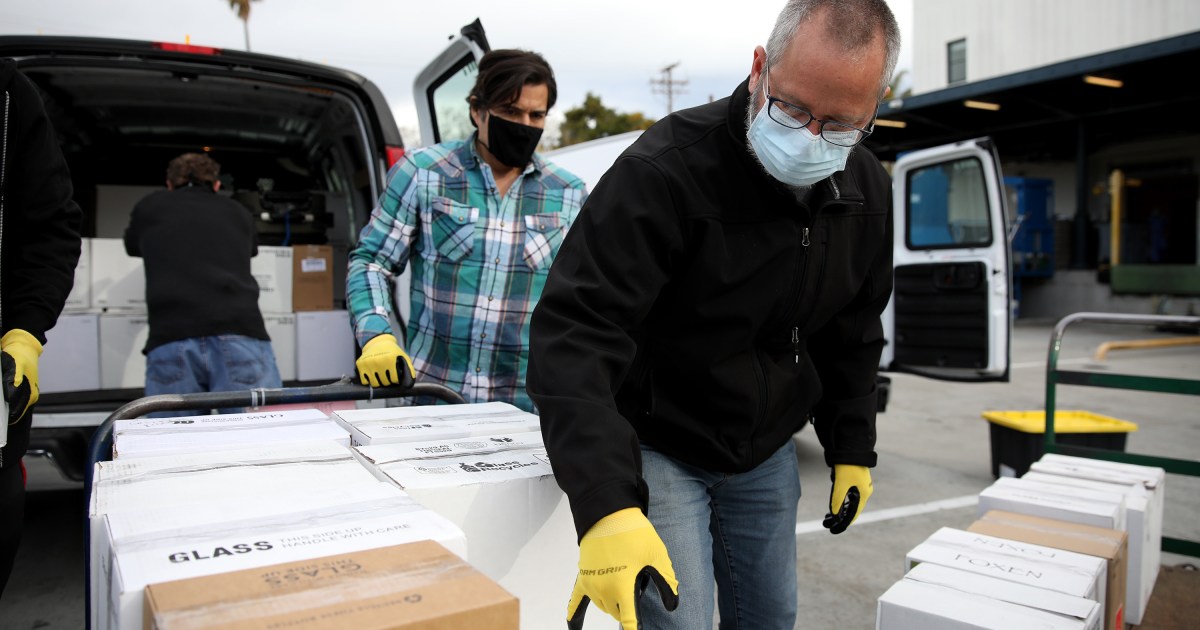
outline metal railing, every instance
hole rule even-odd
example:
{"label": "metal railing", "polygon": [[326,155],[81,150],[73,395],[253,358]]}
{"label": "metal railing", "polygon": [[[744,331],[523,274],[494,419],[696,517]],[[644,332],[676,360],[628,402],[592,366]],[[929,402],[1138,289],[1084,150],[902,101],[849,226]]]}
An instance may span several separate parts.
{"label": "metal railing", "polygon": [[[1170,473],[1200,477],[1200,461],[1109,450],[1057,443],[1055,432],[1056,388],[1060,385],[1085,386],[1140,391],[1156,393],[1200,396],[1200,380],[1113,373],[1061,370],[1057,368],[1063,337],[1068,327],[1081,322],[1107,324],[1170,327],[1182,330],[1200,330],[1200,317],[1101,313],[1082,312],[1067,316],[1057,323],[1051,337],[1047,364],[1044,445],[1045,453],[1056,453],[1161,468]],[[1161,550],[1200,558],[1200,542],[1163,536]]]}

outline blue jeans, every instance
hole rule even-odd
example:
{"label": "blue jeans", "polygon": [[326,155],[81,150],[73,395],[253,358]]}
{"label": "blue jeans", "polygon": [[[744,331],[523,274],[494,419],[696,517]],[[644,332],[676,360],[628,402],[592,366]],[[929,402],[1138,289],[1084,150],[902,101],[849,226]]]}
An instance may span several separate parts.
{"label": "blue jeans", "polygon": [[[221,335],[188,339],[161,345],[151,350],[146,357],[145,395],[198,393],[205,392],[240,391],[258,388],[281,388],[281,379],[270,342],[238,335]],[[148,416],[153,417],[202,414],[207,411],[200,410],[195,412],[159,412]],[[243,408],[219,409],[223,413],[239,413]]]}
{"label": "blue jeans", "polygon": [[640,618],[646,630],[692,630],[712,628],[715,582],[721,630],[792,630],[797,614],[796,546],[795,529],[800,487],[795,448],[791,440],[755,469],[741,474],[714,473],[679,462],[643,445],[643,475],[649,487],[649,518],[666,546],[680,585],[679,607],[673,612],[666,612],[654,586],[648,587],[639,601]]}

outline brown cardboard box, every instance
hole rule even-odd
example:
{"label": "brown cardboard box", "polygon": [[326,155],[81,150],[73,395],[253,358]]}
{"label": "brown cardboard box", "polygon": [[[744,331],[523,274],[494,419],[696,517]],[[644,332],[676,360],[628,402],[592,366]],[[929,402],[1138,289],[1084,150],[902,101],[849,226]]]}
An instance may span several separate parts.
{"label": "brown cardboard box", "polygon": [[327,245],[293,245],[293,311],[324,311],[333,310],[333,248]]}
{"label": "brown cardboard box", "polygon": [[276,627],[297,630],[354,628],[358,630],[448,630],[460,628],[486,628],[490,630],[516,630],[519,625],[518,601],[511,594],[436,542],[426,541],[151,585],[145,587],[144,630],[184,630],[216,628],[235,630],[264,630]]}
{"label": "brown cardboard box", "polygon": [[1110,630],[1124,630],[1124,607],[1126,588],[1127,558],[1127,534],[1122,531],[997,510],[987,512],[967,529],[971,532],[1050,547],[1103,558],[1107,560],[1107,578],[1105,604],[1105,629]]}

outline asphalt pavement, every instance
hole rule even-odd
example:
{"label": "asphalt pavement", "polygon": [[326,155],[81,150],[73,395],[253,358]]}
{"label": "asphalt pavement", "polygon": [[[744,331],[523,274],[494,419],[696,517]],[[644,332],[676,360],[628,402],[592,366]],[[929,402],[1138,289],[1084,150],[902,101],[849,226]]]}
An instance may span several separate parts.
{"label": "asphalt pavement", "polygon": [[[980,417],[984,410],[1041,410],[1045,400],[1045,364],[1053,322],[1019,320],[1013,335],[1011,382],[974,384],[951,383],[894,373],[889,409],[877,419],[879,463],[873,474],[875,490],[865,513],[844,535],[832,536],[819,526],[828,501],[829,473],[811,429],[796,435],[803,493],[797,525],[800,616],[795,628],[873,629],[877,597],[902,576],[905,553],[942,526],[967,527],[976,517],[975,496],[992,482],[988,423]],[[0,629],[76,629],[84,626],[84,499],[79,489],[33,492],[28,499],[25,535],[10,584],[0,601]],[[1058,387],[1058,410],[1078,409],[1135,422],[1139,429],[1128,436],[1127,451],[1200,460],[1200,401],[1196,397],[1081,387]],[[1146,328],[1103,325],[1075,325],[1067,331],[1060,357],[1060,368],[1200,379],[1200,350],[1197,346],[1114,351],[1102,362],[1092,357],[1099,344],[1108,340],[1156,338],[1164,335]],[[1200,541],[1200,479],[1168,475],[1163,534]],[[1164,565],[1195,560],[1164,554]]]}

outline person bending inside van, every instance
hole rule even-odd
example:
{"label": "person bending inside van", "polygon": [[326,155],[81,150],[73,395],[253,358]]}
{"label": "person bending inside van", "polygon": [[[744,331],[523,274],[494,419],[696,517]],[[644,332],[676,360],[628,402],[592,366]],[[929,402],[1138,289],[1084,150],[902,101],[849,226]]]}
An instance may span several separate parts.
{"label": "person bending inside van", "polygon": [[250,211],[236,202],[219,195],[219,164],[205,154],[186,153],[172,160],[167,167],[167,190],[151,193],[135,206],[123,239],[128,255],[144,258],[149,335],[143,352],[146,356],[145,395],[246,390],[281,387],[280,376],[258,304],[259,288],[250,272],[250,259],[257,254],[256,233]]}
{"label": "person bending inside van", "polygon": [[[389,173],[386,188],[348,259],[347,302],[356,338],[363,350],[356,364],[361,383],[380,387],[419,377],[459,391],[468,402],[503,401],[532,412],[525,382],[530,316],[544,285],[551,262],[586,197],[584,182],[535,153],[549,110],[556,102],[556,82],[550,66],[539,54],[518,50],[494,50],[480,59],[477,79],[467,99],[470,118],[477,131],[467,140],[442,143],[407,154]],[[393,278],[412,264],[411,318],[404,350],[389,325]],[[417,405],[433,402],[416,397]]]}

